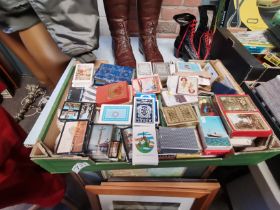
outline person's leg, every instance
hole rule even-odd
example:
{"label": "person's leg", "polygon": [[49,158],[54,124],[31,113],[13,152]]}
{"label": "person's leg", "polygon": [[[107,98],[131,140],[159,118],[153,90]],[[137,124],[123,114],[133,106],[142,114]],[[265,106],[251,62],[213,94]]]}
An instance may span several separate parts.
{"label": "person's leg", "polygon": [[112,38],[112,45],[114,53],[115,59],[116,64],[118,65],[134,67],[136,66],[136,62],[133,54],[128,33],[127,23],[128,21],[128,15],[129,1],[127,0],[104,0],[104,5],[108,23]]}
{"label": "person's leg", "polygon": [[138,0],[137,2],[138,12],[139,30],[140,34],[139,43],[139,50],[145,55],[146,61],[155,62],[163,62],[163,58],[158,48],[156,38],[156,29],[158,24],[158,20],[160,12],[162,0]]}
{"label": "person's leg", "polygon": [[14,53],[17,57],[31,72],[39,81],[43,85],[52,87],[54,85],[46,74],[41,70],[41,66],[35,61],[34,60],[30,53],[28,52],[18,36],[19,35],[14,33],[12,34],[5,34],[4,32],[0,31],[0,41],[4,43],[4,45]]}
{"label": "person's leg", "polygon": [[19,32],[19,35],[23,43],[27,50],[38,64],[40,65],[41,69],[50,79],[55,86],[61,76],[67,65],[70,59],[71,58],[62,53],[42,23],[39,23],[25,30]]}

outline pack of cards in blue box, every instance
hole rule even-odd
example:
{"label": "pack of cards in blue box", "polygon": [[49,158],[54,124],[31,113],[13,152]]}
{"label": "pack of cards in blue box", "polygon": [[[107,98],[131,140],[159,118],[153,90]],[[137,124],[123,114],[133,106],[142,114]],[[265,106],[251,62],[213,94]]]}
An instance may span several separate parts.
{"label": "pack of cards in blue box", "polygon": [[134,127],[136,125],[140,125],[144,126],[151,125],[155,125],[155,119],[156,121],[155,112],[155,102],[154,98],[150,97],[149,98],[139,97],[134,97],[134,103],[133,122]]}
{"label": "pack of cards in blue box", "polygon": [[132,78],[133,80],[134,72],[133,68],[125,66],[121,66],[109,64],[102,64],[99,68],[95,74],[94,78],[96,84],[101,85],[113,83],[123,81],[127,81],[129,85],[131,83]]}
{"label": "pack of cards in blue box", "polygon": [[199,120],[200,122],[200,131],[201,135],[202,143],[206,152],[212,150],[218,152],[227,151],[231,150],[232,146],[230,142],[229,137],[225,129],[221,119],[219,116],[201,116]]}
{"label": "pack of cards in blue box", "polygon": [[105,104],[101,105],[100,115],[99,118],[98,123],[105,124],[124,125],[130,125],[131,123],[132,109],[132,105],[118,105]]}

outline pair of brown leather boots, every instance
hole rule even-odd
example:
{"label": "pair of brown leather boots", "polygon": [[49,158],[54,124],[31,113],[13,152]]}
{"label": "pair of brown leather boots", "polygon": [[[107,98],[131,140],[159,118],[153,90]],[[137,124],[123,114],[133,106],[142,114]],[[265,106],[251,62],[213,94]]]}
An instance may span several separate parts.
{"label": "pair of brown leather boots", "polygon": [[[108,24],[111,32],[112,40],[113,45],[112,45],[115,57],[115,62],[117,65],[128,66],[135,68],[136,66],[136,61],[130,44],[130,40],[128,32],[129,0],[104,0],[104,5],[107,17]],[[160,12],[162,0],[138,0],[137,3],[138,14],[139,30],[139,49],[142,54],[144,54],[146,61],[153,62],[163,62],[163,58],[158,48],[156,38],[156,29],[158,24],[158,20]]]}

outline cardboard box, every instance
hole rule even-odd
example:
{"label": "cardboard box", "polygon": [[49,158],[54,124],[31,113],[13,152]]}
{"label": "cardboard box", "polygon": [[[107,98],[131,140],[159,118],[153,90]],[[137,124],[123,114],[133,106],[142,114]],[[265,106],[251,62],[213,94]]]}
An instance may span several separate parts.
{"label": "cardboard box", "polygon": [[[41,122],[42,126],[37,128],[38,136],[36,140],[38,142],[34,145],[30,156],[32,161],[51,173],[68,173],[73,172],[77,173],[81,171],[98,171],[103,170],[126,169],[147,168],[147,166],[133,166],[129,163],[125,162],[96,162],[87,157],[58,155],[54,154],[55,143],[60,131],[59,130],[57,122],[57,109],[61,108],[67,95],[67,92],[71,84],[71,80],[74,70],[74,64],[73,67],[69,74],[63,82],[63,83],[59,88],[59,92],[57,95],[51,108],[45,113],[48,117]],[[159,166],[150,166],[153,167],[157,167],[161,168],[166,167],[175,167],[198,166],[216,166],[245,165],[256,164],[280,153],[279,147],[275,149],[271,145],[262,151],[242,152],[233,153],[223,158],[204,158],[184,159],[160,161]],[[242,90],[230,75],[226,68],[222,68],[222,71],[225,76],[229,76],[240,94],[244,92]],[[221,61],[212,61],[216,63]]]}
{"label": "cardboard box", "polygon": [[211,51],[211,59],[220,59],[235,79],[239,84],[246,80],[250,81],[259,80],[268,80],[273,78],[277,75],[280,70],[280,68],[274,67],[266,69],[253,55],[249,53],[249,52],[235,37],[230,31],[225,28],[218,28],[214,36]]}

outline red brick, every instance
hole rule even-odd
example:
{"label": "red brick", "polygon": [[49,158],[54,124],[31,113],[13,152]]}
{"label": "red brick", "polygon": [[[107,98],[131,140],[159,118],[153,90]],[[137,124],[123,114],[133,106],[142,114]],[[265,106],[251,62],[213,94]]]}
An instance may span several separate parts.
{"label": "red brick", "polygon": [[178,7],[162,7],[161,12],[161,19],[164,20],[172,20],[174,15],[184,13],[190,13],[196,15],[196,8]]}
{"label": "red brick", "polygon": [[176,33],[176,31],[177,23],[174,21],[159,21],[157,29],[158,34],[159,33]]}
{"label": "red brick", "polygon": [[185,6],[196,7],[200,5],[201,5],[201,0],[184,0],[184,4]]}
{"label": "red brick", "polygon": [[170,38],[175,39],[177,36],[177,34],[171,33],[158,33],[157,36],[159,38]]}
{"label": "red brick", "polygon": [[163,1],[162,5],[167,6],[179,6],[183,4],[184,2],[184,0],[163,0]]}

